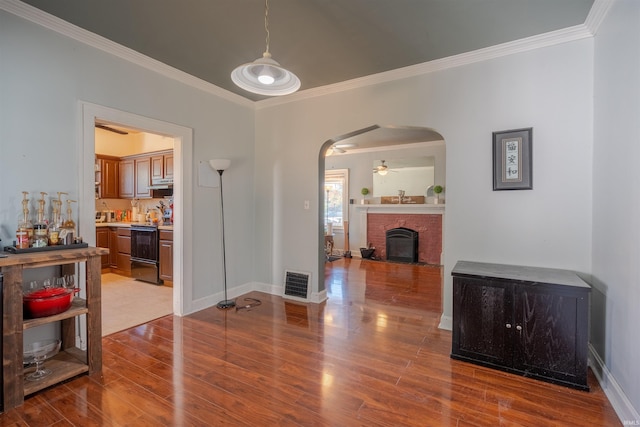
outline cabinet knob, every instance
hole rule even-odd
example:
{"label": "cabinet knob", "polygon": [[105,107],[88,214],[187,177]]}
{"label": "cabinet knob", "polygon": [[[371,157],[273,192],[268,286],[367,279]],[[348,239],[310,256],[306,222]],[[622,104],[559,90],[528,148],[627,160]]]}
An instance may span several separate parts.
{"label": "cabinet knob", "polygon": [[522,331],[522,326],[518,325],[516,326],[516,330],[521,331]]}
{"label": "cabinet knob", "polygon": [[507,329],[509,329],[513,326],[509,323],[507,323],[506,326]]}

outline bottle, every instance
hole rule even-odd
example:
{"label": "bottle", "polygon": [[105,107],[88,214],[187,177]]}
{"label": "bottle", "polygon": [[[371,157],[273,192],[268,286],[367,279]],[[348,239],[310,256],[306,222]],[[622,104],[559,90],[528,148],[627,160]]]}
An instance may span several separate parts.
{"label": "bottle", "polygon": [[72,212],[71,203],[77,201],[73,200],[67,200],[67,216],[66,220],[62,224],[60,233],[59,238],[62,239],[62,244],[69,245],[74,243],[74,239],[76,234],[76,225],[73,219]]}
{"label": "bottle", "polygon": [[29,218],[29,208],[28,210],[29,199],[27,199],[28,192],[23,191],[23,198],[22,202],[23,208],[23,218],[18,224],[16,235],[16,249],[26,249],[30,247],[32,243],[33,235],[33,226]]}
{"label": "bottle", "polygon": [[62,243],[60,240],[59,235],[61,228],[62,224],[61,215],[62,203],[61,198],[61,194],[68,194],[63,192],[58,192],[58,198],[51,201],[52,209],[52,220],[49,226],[48,231],[49,245],[52,246],[58,245]]}
{"label": "bottle", "polygon": [[48,226],[44,215],[45,205],[45,201],[44,197],[47,193],[41,191],[41,198],[38,202],[37,221],[33,226],[34,230],[33,247],[39,248],[48,246]]}

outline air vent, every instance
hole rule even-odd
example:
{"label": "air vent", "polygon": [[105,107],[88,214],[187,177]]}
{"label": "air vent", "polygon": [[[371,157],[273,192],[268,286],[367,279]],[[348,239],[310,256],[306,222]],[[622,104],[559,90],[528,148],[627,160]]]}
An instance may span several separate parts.
{"label": "air vent", "polygon": [[310,274],[308,273],[285,270],[285,288],[283,297],[295,300],[303,301],[307,301],[308,297]]}

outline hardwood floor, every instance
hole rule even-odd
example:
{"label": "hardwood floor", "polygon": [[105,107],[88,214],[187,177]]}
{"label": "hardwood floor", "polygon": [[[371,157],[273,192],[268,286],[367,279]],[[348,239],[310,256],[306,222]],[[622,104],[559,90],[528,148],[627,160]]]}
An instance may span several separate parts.
{"label": "hardwood floor", "polygon": [[102,375],[83,376],[28,398],[23,406],[0,416],[0,425],[33,426],[221,426],[558,426],[562,425],[601,426],[621,425],[595,378],[590,374],[591,392],[582,392],[504,373],[450,359],[451,333],[437,328],[440,314],[441,268],[402,265],[355,259],[343,259],[326,264],[328,302],[319,305],[294,303],[275,296],[254,292],[245,296],[262,299],[261,305],[248,310],[220,311],[214,307],[183,318],[168,316],[104,338],[104,366]]}

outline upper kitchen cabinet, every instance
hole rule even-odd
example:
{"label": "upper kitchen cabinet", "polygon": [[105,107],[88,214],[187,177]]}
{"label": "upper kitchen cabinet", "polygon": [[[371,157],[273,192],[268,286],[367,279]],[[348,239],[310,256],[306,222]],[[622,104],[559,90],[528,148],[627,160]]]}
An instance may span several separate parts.
{"label": "upper kitchen cabinet", "polygon": [[97,171],[96,176],[96,183],[99,187],[97,196],[100,198],[119,198],[119,158],[115,157],[101,155],[97,155],[96,158]]}
{"label": "upper kitchen cabinet", "polygon": [[151,191],[149,188],[151,181],[151,160],[149,157],[135,159],[135,198],[151,198]]}
{"label": "upper kitchen cabinet", "polygon": [[173,152],[168,152],[166,153],[158,153],[151,156],[151,180],[152,184],[157,184],[168,181],[168,180],[173,181]]}
{"label": "upper kitchen cabinet", "polygon": [[134,164],[134,159],[128,159],[126,160],[121,160],[119,165],[120,189],[120,198],[133,199],[135,196],[134,181],[135,181],[134,177],[135,173]]}

